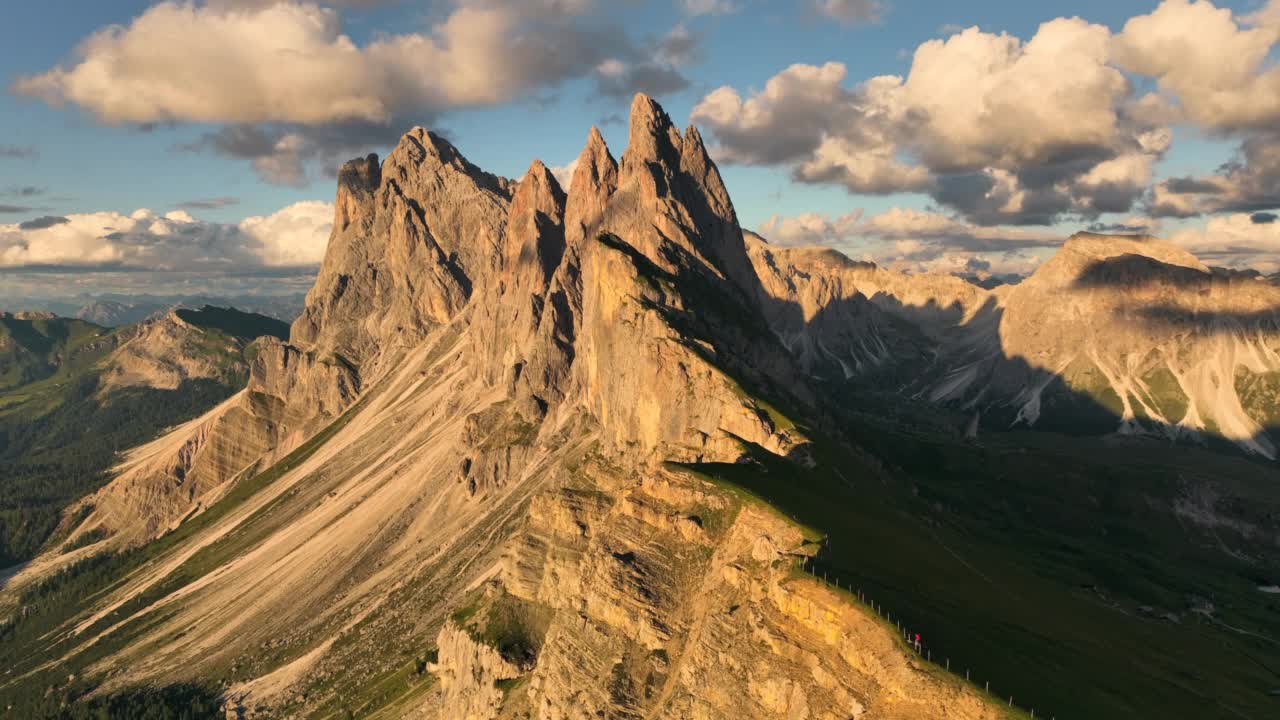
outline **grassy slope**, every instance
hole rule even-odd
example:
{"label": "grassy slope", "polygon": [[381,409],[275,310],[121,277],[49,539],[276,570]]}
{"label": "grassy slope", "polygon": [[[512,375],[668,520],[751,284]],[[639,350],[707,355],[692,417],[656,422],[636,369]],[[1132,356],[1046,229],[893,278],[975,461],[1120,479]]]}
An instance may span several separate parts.
{"label": "grassy slope", "polygon": [[116,332],[84,321],[62,318],[26,320],[6,317],[0,319],[0,415],[32,400],[52,401],[57,389],[88,371],[105,357],[117,344]]}
{"label": "grassy slope", "polygon": [[[1264,523],[1280,510],[1280,472],[1246,460],[1160,446],[1110,447],[1101,441],[1030,433],[992,437],[980,448],[934,434],[915,434],[854,422],[853,435],[879,459],[822,442],[815,471],[762,456],[762,466],[699,466],[700,471],[740,485],[829,537],[813,569],[860,589],[925,638],[935,658],[949,658],[954,671],[970,670],[973,679],[1045,717],[1112,718],[1149,717],[1266,717],[1280,711],[1280,700],[1267,694],[1280,685],[1280,645],[1258,636],[1276,637],[1280,602],[1257,591],[1258,579],[1278,572],[1273,558],[1255,564],[1233,559],[1214,544],[1245,545],[1222,529],[1214,536],[1179,523],[1167,509],[1188,485],[1213,484]],[[1215,622],[1188,610],[1206,600],[1216,605]],[[1173,612],[1178,623],[1158,617]]]}

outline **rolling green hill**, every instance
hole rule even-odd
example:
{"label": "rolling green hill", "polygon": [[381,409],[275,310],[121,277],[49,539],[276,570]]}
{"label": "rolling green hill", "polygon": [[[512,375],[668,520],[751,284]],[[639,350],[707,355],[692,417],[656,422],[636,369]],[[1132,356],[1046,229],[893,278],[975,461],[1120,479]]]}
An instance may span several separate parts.
{"label": "rolling green hill", "polygon": [[87,369],[100,360],[116,346],[119,337],[114,331],[80,320],[33,315],[27,316],[4,313],[0,317],[0,392],[6,392],[44,380],[64,380]]}

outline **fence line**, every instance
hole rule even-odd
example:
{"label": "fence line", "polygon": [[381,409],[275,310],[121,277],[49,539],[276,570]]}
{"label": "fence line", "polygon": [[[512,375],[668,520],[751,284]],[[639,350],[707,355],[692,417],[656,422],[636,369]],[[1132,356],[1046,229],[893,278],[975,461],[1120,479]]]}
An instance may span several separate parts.
{"label": "fence line", "polygon": [[[878,605],[873,599],[869,600],[861,588],[855,589],[851,583],[847,591],[852,594],[865,606],[869,604],[878,617],[882,617],[888,623],[893,624],[890,615],[883,605]],[[897,627],[903,634],[909,648],[932,664],[931,650],[911,643],[909,630],[903,628],[900,617]],[[812,565],[813,557],[806,556],[800,560],[799,566],[817,580],[817,571],[811,567],[805,568],[806,564]],[[773,508],[781,508],[772,498],[762,494],[756,494]],[[832,584],[824,567],[821,581],[828,586]],[[984,693],[990,696],[990,680],[985,680],[984,685]],[[829,550],[830,546],[829,537],[823,537],[822,546]],[[837,590],[844,590],[840,585],[840,580],[837,575],[833,580]],[[966,668],[964,681],[970,685],[970,669]],[[1008,699],[1008,707],[1015,708],[1014,698],[1011,694]],[[799,524],[799,519],[792,514],[783,512],[783,514]],[[945,660],[945,670],[950,673],[950,659],[948,656]],[[1031,718],[1035,719],[1035,708],[1028,708]],[[1051,719],[1056,720],[1056,715]]]}
{"label": "fence line", "polygon": [[[833,586],[838,590],[845,590],[863,605],[872,609],[876,616],[895,626],[910,649],[933,665],[931,648],[912,642],[912,636],[908,625],[904,625],[901,617],[895,622],[887,609],[868,596],[861,588],[855,588],[851,582],[848,588],[841,587],[839,576],[829,577],[825,567],[820,578],[825,586]],[[806,557],[800,561],[800,567],[811,575],[815,579],[819,579],[817,571],[812,565],[813,557]],[[968,684],[973,685],[970,668],[966,667],[964,673],[964,681]],[[1010,695],[1006,701],[1009,708],[1022,709],[1015,705],[1015,696]],[[951,674],[950,657],[943,659],[943,669]],[[990,681],[985,679],[983,692],[991,697]],[[1025,708],[1033,720],[1036,716],[1036,708]],[[958,677],[958,669],[954,674]],[[1056,720],[1056,715],[1051,719]]]}

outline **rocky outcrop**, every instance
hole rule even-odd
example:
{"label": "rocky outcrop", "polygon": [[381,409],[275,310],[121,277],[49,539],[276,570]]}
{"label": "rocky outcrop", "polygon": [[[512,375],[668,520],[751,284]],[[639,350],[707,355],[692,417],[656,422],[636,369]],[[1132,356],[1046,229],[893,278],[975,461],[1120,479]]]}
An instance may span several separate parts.
{"label": "rocky outcrop", "polygon": [[441,687],[440,716],[462,720],[488,720],[497,716],[507,695],[500,685],[520,677],[522,670],[509,662],[494,648],[477,641],[463,630],[452,624],[447,624],[437,637],[438,662],[428,668],[439,678]]}
{"label": "rocky outcrop", "polygon": [[[850,605],[847,597],[817,581],[797,577],[794,565],[812,549],[794,525],[765,507],[740,503],[679,474],[657,474],[637,486],[616,486],[606,473],[588,473],[597,486],[554,489],[532,500],[527,528],[504,558],[502,584],[516,596],[557,609],[545,632],[537,662],[518,676],[524,704],[548,718],[626,717],[691,718],[999,717],[999,713],[957,682],[929,677],[876,621]],[[485,717],[512,717],[510,700],[503,709]]]}
{"label": "rocky outcrop", "polygon": [[135,334],[103,362],[99,394],[108,403],[114,392],[133,386],[175,390],[185,381],[204,379],[228,383],[248,381],[246,388],[204,415],[131,452],[116,470],[115,480],[67,510],[67,516],[83,518],[79,526],[107,534],[113,547],[132,545],[155,538],[216,501],[234,480],[246,478],[284,455],[338,417],[359,395],[359,372],[337,354],[304,350],[269,336],[251,339],[204,329],[184,321],[176,311],[140,325]]}
{"label": "rocky outcrop", "polygon": [[566,234],[569,245],[577,247],[597,225],[602,217],[609,200],[618,187],[618,166],[598,129],[593,126],[586,145],[576,161],[566,209]]}
{"label": "rocky outcrop", "polygon": [[739,289],[754,284],[735,212],[716,167],[711,161],[698,131],[691,126],[683,137],[662,108],[642,94],[632,104],[629,146],[620,163],[617,189],[612,195],[601,220],[598,230],[615,234],[662,269],[674,273],[683,261],[732,281]]}
{"label": "rocky outcrop", "polygon": [[[1034,425],[1046,409],[1045,389],[1074,393],[1117,419],[1120,432],[1223,437],[1254,453],[1276,458],[1276,442],[1262,425],[1261,405],[1246,410],[1239,391],[1242,378],[1271,376],[1280,371],[1280,292],[1254,280],[1216,275],[1187,251],[1152,238],[1107,237],[1082,233],[1069,239],[1060,251],[1026,281],[1010,290],[1003,305],[1001,336],[1006,357],[993,372],[988,393],[1008,398],[1020,419]],[[982,392],[972,387],[955,389],[954,395]]]}
{"label": "rocky outcrop", "polygon": [[303,315],[294,323],[291,342],[342,355],[370,374],[381,351],[414,346],[432,328],[448,322],[466,303],[475,288],[491,280],[501,261],[501,246],[511,195],[511,182],[476,169],[445,139],[420,127],[407,133],[379,169],[376,155],[350,162],[339,172],[339,191],[335,209],[335,229]]}
{"label": "rocky outcrop", "polygon": [[[840,596],[796,573],[796,562],[815,547],[790,519],[669,461],[744,463],[763,452],[804,463],[808,439],[789,411],[818,415],[804,364],[769,327],[770,307],[718,172],[695,128],[679,133],[657,103],[641,95],[633,103],[630,144],[619,165],[592,130],[567,194],[539,161],[516,183],[482,173],[445,140],[418,127],[410,131],[380,167],[373,157],[351,162],[341,172],[334,231],[321,271],[288,341],[262,341],[245,390],[216,410],[137,451],[96,501],[95,521],[134,541],[146,540],[211,505],[218,507],[75,617],[77,637],[90,644],[110,625],[137,638],[85,668],[103,688],[211,677],[234,682],[236,707],[263,707],[260,716],[371,715],[435,718],[699,718],[996,717],[973,689],[921,670],[893,635]],[[237,486],[295,449],[298,453],[249,486]]]}

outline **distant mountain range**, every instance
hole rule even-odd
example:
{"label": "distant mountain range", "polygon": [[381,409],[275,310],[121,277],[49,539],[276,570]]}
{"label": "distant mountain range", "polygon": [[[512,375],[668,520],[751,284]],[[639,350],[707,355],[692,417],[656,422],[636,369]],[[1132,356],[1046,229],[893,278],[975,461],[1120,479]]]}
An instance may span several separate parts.
{"label": "distant mountain range", "polygon": [[289,323],[301,313],[306,297],[302,294],[271,296],[254,295],[236,296],[184,295],[157,296],[144,294],[138,295],[103,294],[99,295],[79,295],[63,299],[35,298],[0,298],[0,307],[15,311],[44,311],[58,316],[81,319],[105,327],[112,327],[137,323],[163,314],[176,307],[196,309],[205,306],[235,308],[246,312],[268,316]]}
{"label": "distant mountain range", "polygon": [[1060,251],[1022,282],[989,290],[946,276],[908,275],[842,259],[829,250],[775,248],[752,237],[747,243],[763,283],[763,300],[775,331],[804,363],[808,373],[834,382],[860,384],[893,403],[911,397],[972,413],[990,428],[1032,427],[1076,434],[1145,435],[1190,442],[1230,442],[1245,451],[1275,460],[1280,436],[1280,290],[1259,275],[1211,270],[1188,252],[1152,237],[1081,234],[1069,238]]}

